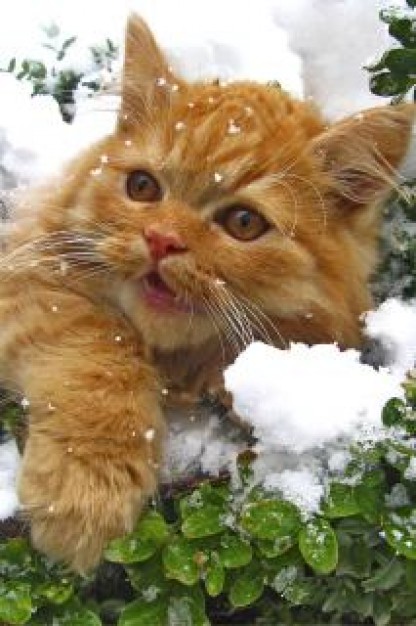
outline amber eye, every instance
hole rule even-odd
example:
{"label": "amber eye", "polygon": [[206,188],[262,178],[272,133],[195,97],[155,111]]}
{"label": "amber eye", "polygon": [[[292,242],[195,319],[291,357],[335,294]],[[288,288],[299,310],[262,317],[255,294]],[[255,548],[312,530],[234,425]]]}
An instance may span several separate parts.
{"label": "amber eye", "polygon": [[137,170],[129,173],[126,180],[126,192],[130,199],[139,202],[154,202],[160,200],[162,197],[162,191],[158,182],[151,174],[143,170]]}
{"label": "amber eye", "polygon": [[258,213],[250,208],[244,206],[236,205],[221,212],[217,220],[230,236],[238,240],[243,241],[251,241],[258,238],[270,228],[269,223]]}

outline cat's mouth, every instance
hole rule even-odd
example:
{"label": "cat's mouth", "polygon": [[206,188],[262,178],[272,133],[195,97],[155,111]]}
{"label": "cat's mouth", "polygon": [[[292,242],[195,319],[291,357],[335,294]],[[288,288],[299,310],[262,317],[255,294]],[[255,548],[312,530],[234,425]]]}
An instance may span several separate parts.
{"label": "cat's mouth", "polygon": [[157,271],[152,271],[141,279],[141,291],[144,302],[150,307],[162,312],[184,312],[188,313],[192,310],[189,302],[186,302],[182,296],[174,291],[164,280]]}

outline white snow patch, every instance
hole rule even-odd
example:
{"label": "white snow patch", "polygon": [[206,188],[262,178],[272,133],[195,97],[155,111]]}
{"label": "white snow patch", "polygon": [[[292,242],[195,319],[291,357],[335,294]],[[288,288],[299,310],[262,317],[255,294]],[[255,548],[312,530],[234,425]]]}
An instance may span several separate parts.
{"label": "white snow patch", "polygon": [[311,514],[319,512],[319,504],[324,495],[325,491],[324,485],[318,476],[307,470],[302,469],[296,470],[285,470],[280,473],[274,473],[267,475],[263,482],[265,488],[273,491],[277,490],[281,492],[283,497],[291,501],[299,507],[304,513]]}
{"label": "white snow patch", "polygon": [[403,397],[404,393],[400,384],[401,378],[385,369],[376,370],[359,362],[359,353],[354,350],[340,351],[336,345],[324,344],[310,347],[299,343],[292,344],[289,350],[280,350],[259,342],[253,342],[224,373],[226,389],[232,394],[234,411],[253,426],[255,435],[264,446],[278,446],[299,453],[335,442],[340,438],[357,439],[364,433],[374,434],[381,429],[381,410],[387,400],[393,396]]}
{"label": "white snow patch", "polygon": [[416,359],[416,301],[406,303],[394,298],[390,298],[381,304],[377,310],[369,312],[365,315],[366,333],[370,338],[379,340],[386,351],[389,365],[392,371],[403,378],[407,370],[413,369]]}
{"label": "white snow patch", "polygon": [[0,445],[0,520],[4,520],[14,515],[18,511],[19,504],[16,492],[16,478],[20,461],[20,456],[15,443],[12,440]]}

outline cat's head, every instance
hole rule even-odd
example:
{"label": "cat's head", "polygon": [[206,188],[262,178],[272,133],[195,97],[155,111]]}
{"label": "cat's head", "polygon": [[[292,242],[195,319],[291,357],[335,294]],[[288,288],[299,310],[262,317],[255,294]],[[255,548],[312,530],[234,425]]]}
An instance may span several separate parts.
{"label": "cat's head", "polygon": [[311,104],[298,102],[276,87],[250,83],[188,83],[173,72],[145,24],[133,15],[128,24],[119,121],[114,134],[97,144],[76,161],[42,218],[46,231],[75,232],[84,242],[91,262],[101,264],[101,277],[107,272],[106,293],[124,311],[152,345],[166,349],[202,344],[221,333],[224,343],[236,347],[256,336],[281,345],[281,337],[313,342],[335,340],[346,346],[359,342],[359,314],[371,304],[366,283],[375,263],[378,222],[377,204],[393,185],[394,171],[405,154],[415,111],[409,106],[372,109],[327,128]]}

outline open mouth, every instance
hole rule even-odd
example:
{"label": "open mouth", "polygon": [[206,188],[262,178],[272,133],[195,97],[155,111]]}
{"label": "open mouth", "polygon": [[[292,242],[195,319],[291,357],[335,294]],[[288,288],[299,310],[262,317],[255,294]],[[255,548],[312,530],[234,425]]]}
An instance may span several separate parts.
{"label": "open mouth", "polygon": [[168,286],[158,272],[152,271],[142,279],[143,291],[143,298],[147,305],[155,309],[163,311],[172,311],[189,312],[191,308],[180,296]]}

